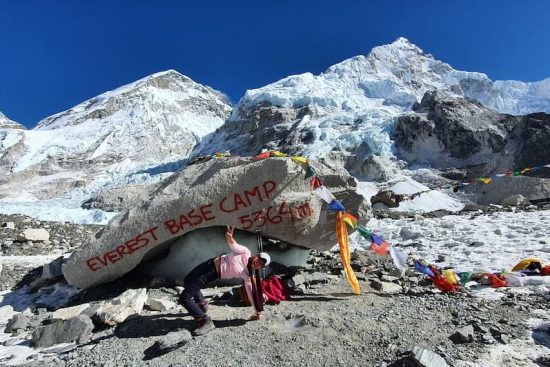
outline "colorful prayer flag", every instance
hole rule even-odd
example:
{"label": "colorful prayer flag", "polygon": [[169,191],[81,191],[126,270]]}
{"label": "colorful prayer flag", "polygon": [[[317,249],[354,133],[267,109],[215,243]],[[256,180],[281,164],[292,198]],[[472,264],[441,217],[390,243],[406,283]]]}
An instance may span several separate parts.
{"label": "colorful prayer flag", "polygon": [[382,256],[387,256],[388,252],[389,243],[377,235],[373,233],[371,235],[371,244],[369,248],[372,252],[373,251]]}
{"label": "colorful prayer flag", "polygon": [[350,255],[349,242],[349,238],[346,226],[343,221],[343,217],[344,213],[340,212],[337,213],[336,228],[337,236],[340,250],[341,260],[347,279],[353,290],[354,294],[361,294],[360,286],[353,270],[350,263],[351,259]]}
{"label": "colorful prayer flag", "polygon": [[321,182],[318,177],[315,176],[311,179],[310,183],[314,190],[318,188],[322,185]]}
{"label": "colorful prayer flag", "polygon": [[294,162],[300,165],[302,165],[304,166],[308,164],[308,162],[307,158],[300,156],[292,156],[291,159]]}
{"label": "colorful prayer flag", "polygon": [[[345,207],[337,200],[335,198],[327,207],[328,210],[339,211],[337,212],[343,211],[341,212],[345,211]],[[324,187],[323,185],[322,187]]]}
{"label": "colorful prayer flag", "polygon": [[270,157],[270,152],[269,151],[261,153],[254,157],[255,160],[260,160],[265,159]]}
{"label": "colorful prayer flag", "polygon": [[463,287],[467,282],[469,282],[472,276],[472,272],[461,272],[457,274],[459,278],[460,283]]}
{"label": "colorful prayer flag", "polygon": [[372,234],[372,232],[367,229],[363,226],[359,224],[356,225],[356,230],[367,240],[372,242],[371,236]]}
{"label": "colorful prayer flag", "polygon": [[352,228],[355,228],[357,224],[357,218],[351,214],[344,212],[342,218],[342,220]]}
{"label": "colorful prayer flag", "polygon": [[308,178],[316,175],[316,171],[310,166],[308,165],[306,168],[306,174],[304,179],[308,179]]}
{"label": "colorful prayer flag", "polygon": [[415,260],[415,266],[414,270],[418,272],[422,273],[430,277],[430,278],[434,278],[435,275],[429,267],[429,265],[423,261],[421,260]]}
{"label": "colorful prayer flag", "polygon": [[323,200],[329,204],[333,202],[335,199],[335,198],[325,186],[322,185],[314,189],[315,194]]}
{"label": "colorful prayer flag", "polygon": [[288,155],[285,153],[283,153],[277,150],[272,152],[271,151],[271,156],[278,157],[285,157]]}
{"label": "colorful prayer flag", "polygon": [[405,253],[403,249],[390,245],[389,248],[389,252],[396,267],[400,270],[401,274],[401,276],[404,276],[407,269],[407,261],[408,257],[407,253]]}
{"label": "colorful prayer flag", "polygon": [[449,283],[454,284],[459,284],[459,281],[455,272],[453,269],[446,269],[442,271],[442,275]]}

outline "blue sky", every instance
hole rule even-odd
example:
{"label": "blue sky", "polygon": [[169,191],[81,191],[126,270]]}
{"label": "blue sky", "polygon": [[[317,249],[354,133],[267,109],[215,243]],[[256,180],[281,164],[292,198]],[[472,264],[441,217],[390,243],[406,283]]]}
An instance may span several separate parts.
{"label": "blue sky", "polygon": [[30,128],[43,118],[67,109],[89,98],[159,71],[173,69],[225,93],[235,102],[249,89],[256,88],[290,75],[308,71],[318,74],[331,65],[358,54],[366,54],[375,46],[392,42],[399,36],[405,37],[425,51],[461,70],[485,72],[492,79],[540,80],[550,76],[550,1],[467,0],[453,1],[431,0],[376,1],[224,0],[177,1],[103,0],[86,1],[56,0],[0,0],[0,112]]}

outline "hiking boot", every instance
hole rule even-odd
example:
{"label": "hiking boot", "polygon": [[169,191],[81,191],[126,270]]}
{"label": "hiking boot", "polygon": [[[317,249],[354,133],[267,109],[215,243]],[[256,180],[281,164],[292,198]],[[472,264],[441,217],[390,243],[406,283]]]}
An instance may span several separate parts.
{"label": "hiking boot", "polygon": [[199,308],[206,314],[208,309],[208,301],[204,300],[204,301],[198,304]]}
{"label": "hiking boot", "polygon": [[197,321],[197,328],[193,331],[193,335],[196,336],[202,336],[216,328],[210,317],[206,317],[206,318]]}

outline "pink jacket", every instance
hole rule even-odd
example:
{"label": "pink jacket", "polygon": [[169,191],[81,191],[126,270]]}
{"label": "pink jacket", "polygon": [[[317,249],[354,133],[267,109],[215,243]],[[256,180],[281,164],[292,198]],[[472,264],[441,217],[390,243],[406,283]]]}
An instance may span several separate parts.
{"label": "pink jacket", "polygon": [[255,308],[252,293],[252,289],[251,278],[247,267],[248,261],[251,256],[250,250],[244,246],[240,245],[236,241],[227,239],[227,242],[233,253],[223,255],[221,258],[220,267],[220,278],[224,279],[237,278],[241,278],[243,279],[248,298],[252,305],[255,311],[257,311]]}

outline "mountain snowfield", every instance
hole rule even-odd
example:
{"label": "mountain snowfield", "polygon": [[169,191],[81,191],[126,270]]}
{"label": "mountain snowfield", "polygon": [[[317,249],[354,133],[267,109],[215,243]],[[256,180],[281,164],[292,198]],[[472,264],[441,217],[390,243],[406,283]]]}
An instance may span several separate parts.
{"label": "mountain snowfield", "polygon": [[[280,110],[307,107],[307,112],[295,121],[283,121],[282,129],[306,131],[308,140],[300,146],[302,154],[314,159],[330,158],[336,151],[359,161],[369,157],[387,157],[389,166],[394,164],[392,182],[408,181],[413,173],[396,162],[391,134],[396,116],[411,111],[412,104],[419,101],[426,91],[437,90],[456,96],[472,98],[500,112],[511,113],[550,112],[550,79],[532,83],[513,81],[492,81],[483,73],[459,71],[427,54],[404,38],[400,38],[391,44],[375,47],[367,56],[359,55],[332,66],[318,76],[308,73],[291,76],[258,89],[249,90],[232,109],[222,94],[197,83],[173,70],[157,73],[86,101],[68,110],[44,119],[32,131],[13,128],[13,122],[0,124],[0,171],[4,176],[0,190],[0,212],[25,214],[49,220],[65,220],[84,223],[96,222],[104,223],[114,214],[80,208],[81,203],[101,191],[111,187],[157,182],[182,167],[190,156],[230,150],[235,154],[254,154],[258,152],[241,148],[252,132],[246,130],[228,140],[227,131],[238,131],[245,115],[259,106],[268,105]],[[418,211],[445,209],[457,210],[462,206],[445,194],[427,193],[444,196],[423,207],[407,203],[409,210]],[[409,191],[420,187],[418,183],[411,183]]]}
{"label": "mountain snowfield", "polygon": [[[16,212],[53,220],[59,219],[84,222],[105,221],[111,216],[95,210],[86,213],[79,209],[81,203],[96,193],[108,187],[132,184],[156,182],[165,177],[179,167],[202,137],[210,133],[223,124],[231,109],[225,96],[174,71],[170,70],[155,74],[86,101],[68,110],[44,119],[32,130],[3,129],[2,150],[3,170],[7,181],[4,187],[0,187],[1,207],[3,212]],[[19,155],[13,151],[22,151]]]}

